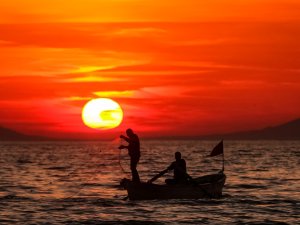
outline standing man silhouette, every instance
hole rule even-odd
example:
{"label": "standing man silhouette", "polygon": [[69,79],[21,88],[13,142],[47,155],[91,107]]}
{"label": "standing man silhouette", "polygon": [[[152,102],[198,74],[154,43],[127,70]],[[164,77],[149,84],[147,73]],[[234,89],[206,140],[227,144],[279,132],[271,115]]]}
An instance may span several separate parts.
{"label": "standing man silhouette", "polygon": [[120,135],[120,138],[123,139],[129,143],[129,145],[127,146],[121,145],[120,144],[119,149],[128,149],[128,153],[130,157],[130,167],[132,175],[132,181],[135,182],[140,182],[139,174],[138,173],[137,169],[137,165],[139,161],[140,157],[140,144],[139,137],[134,133],[132,129],[131,130],[130,128],[126,130],[127,137],[123,135]]}

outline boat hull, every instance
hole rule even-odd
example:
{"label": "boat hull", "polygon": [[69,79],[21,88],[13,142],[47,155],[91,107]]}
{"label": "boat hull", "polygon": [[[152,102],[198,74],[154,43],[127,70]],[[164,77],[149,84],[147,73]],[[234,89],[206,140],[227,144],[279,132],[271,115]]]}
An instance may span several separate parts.
{"label": "boat hull", "polygon": [[121,185],[127,190],[128,194],[128,198],[131,200],[142,200],[165,199],[188,199],[211,198],[218,198],[222,196],[222,190],[224,186],[226,178],[226,175],[222,173],[218,174],[208,175],[194,179],[195,183],[191,184],[162,185],[155,184],[141,183],[136,183],[131,181],[127,179],[122,179]]}

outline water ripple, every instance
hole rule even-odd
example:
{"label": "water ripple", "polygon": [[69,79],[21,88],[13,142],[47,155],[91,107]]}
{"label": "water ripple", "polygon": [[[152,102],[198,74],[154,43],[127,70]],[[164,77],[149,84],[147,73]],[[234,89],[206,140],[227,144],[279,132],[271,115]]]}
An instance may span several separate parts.
{"label": "water ripple", "polygon": [[[215,199],[148,201],[127,201],[121,200],[128,195],[119,185],[119,181],[131,174],[124,173],[120,167],[118,146],[108,142],[81,142],[73,143],[69,142],[29,143],[6,143],[0,144],[0,177],[0,224],[126,224],[220,224],[289,224],[293,225],[299,223],[300,206],[299,189],[300,173],[298,169],[300,158],[299,152],[300,142],[244,141],[224,142],[226,154],[225,169],[227,177],[223,198]],[[205,141],[142,141],[142,157],[138,168],[142,180],[148,180],[157,172],[167,167],[174,159],[174,151],[180,150],[186,159],[190,176],[195,177],[218,172],[222,165],[221,157],[209,158],[205,157],[217,142]],[[129,159],[125,152],[121,154],[121,164],[125,171],[129,171]],[[172,172],[156,182],[163,183],[165,178],[172,177]]]}

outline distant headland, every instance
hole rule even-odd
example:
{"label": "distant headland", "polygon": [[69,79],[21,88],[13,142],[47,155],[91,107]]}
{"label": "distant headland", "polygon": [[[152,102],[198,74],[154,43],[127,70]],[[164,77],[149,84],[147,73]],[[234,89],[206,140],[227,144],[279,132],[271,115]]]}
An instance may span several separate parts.
{"label": "distant headland", "polygon": [[[293,120],[286,123],[275,126],[265,128],[256,130],[244,131],[229,133],[222,134],[202,135],[190,137],[175,136],[171,137],[161,137],[161,139],[186,139],[213,140],[217,139],[234,140],[300,140],[300,118]],[[15,131],[11,129],[0,127],[0,141],[59,141],[64,141],[62,140],[70,141],[74,141],[78,139],[58,139],[42,136],[37,136],[27,135],[20,132]],[[83,141],[86,139],[81,139],[77,141]]]}

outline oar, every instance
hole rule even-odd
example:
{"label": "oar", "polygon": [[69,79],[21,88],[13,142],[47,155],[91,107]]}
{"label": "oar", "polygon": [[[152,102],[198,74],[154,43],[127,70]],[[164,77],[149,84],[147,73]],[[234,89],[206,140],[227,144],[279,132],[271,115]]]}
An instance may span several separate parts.
{"label": "oar", "polygon": [[154,176],[154,177],[147,181],[147,183],[152,183],[153,182],[165,174],[168,170],[169,169],[166,169],[162,171],[158,174]]}
{"label": "oar", "polygon": [[121,200],[125,201],[128,200],[129,196],[128,195]]}

